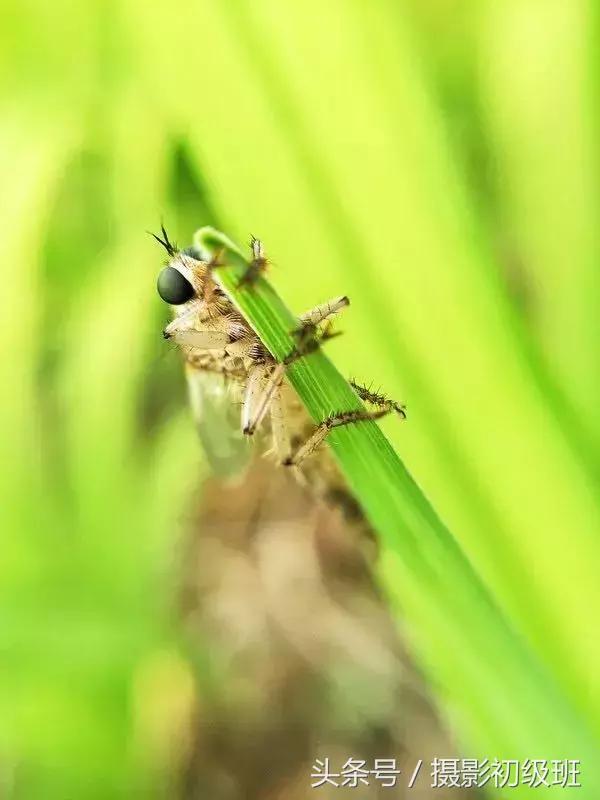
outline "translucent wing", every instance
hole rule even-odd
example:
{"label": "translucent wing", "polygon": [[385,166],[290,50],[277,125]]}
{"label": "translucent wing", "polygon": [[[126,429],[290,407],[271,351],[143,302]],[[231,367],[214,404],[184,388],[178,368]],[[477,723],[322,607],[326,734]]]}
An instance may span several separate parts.
{"label": "translucent wing", "polygon": [[222,477],[235,476],[246,468],[252,450],[251,445],[243,435],[240,428],[240,407],[236,401],[237,387],[219,373],[201,370],[186,366],[186,373],[190,402],[199,436],[208,460],[215,474]]}

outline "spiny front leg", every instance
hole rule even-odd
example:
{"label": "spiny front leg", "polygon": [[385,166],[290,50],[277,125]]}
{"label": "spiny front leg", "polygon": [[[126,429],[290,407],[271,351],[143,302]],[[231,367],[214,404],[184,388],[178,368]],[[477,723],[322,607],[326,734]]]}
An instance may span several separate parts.
{"label": "spiny front leg", "polygon": [[365,409],[360,409],[332,414],[325,419],[315,429],[312,435],[287,460],[283,462],[286,466],[296,466],[313,453],[323,442],[331,430],[335,428],[368,420],[376,420],[384,416],[390,412],[390,409],[383,409],[374,412],[370,412]]}

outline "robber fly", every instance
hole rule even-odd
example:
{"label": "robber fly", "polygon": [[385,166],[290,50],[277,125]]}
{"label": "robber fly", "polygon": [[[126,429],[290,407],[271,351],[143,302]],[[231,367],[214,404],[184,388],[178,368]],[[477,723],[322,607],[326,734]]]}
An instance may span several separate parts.
{"label": "robber fly", "polygon": [[[164,337],[177,345],[183,354],[192,399],[201,397],[201,391],[197,389],[198,379],[208,375],[219,376],[225,381],[232,399],[238,399],[241,405],[240,431],[243,437],[251,437],[258,433],[271,436],[273,453],[278,464],[294,468],[299,477],[310,475],[309,483],[322,485],[324,495],[340,497],[342,480],[332,480],[336,470],[331,459],[320,458],[318,468],[309,457],[316,452],[332,429],[370,419],[377,419],[393,411],[405,418],[404,407],[356,383],[351,384],[360,398],[373,406],[374,410],[361,409],[332,414],[315,427],[285,377],[287,366],[320,346],[321,342],[332,336],[329,326],[333,318],[350,304],[346,296],[337,297],[302,314],[295,334],[297,345],[282,362],[277,362],[216,281],[214,274],[219,265],[208,258],[196,247],[179,250],[162,227],[162,236],[152,234],[167,252],[169,260],[158,276],[157,287],[160,297],[173,308],[173,318],[163,331]],[[239,284],[251,285],[269,264],[261,241],[253,237],[251,241],[251,260]]]}

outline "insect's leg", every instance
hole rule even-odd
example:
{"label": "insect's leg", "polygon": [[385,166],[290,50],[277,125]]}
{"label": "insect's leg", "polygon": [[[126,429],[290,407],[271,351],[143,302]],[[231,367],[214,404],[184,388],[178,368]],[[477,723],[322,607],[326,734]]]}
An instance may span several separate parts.
{"label": "insect's leg", "polygon": [[252,286],[256,281],[260,275],[264,273],[267,269],[269,262],[266,256],[262,241],[252,235],[250,243],[252,254],[252,260],[250,261],[246,270],[238,282],[238,288],[242,287],[246,285]]}
{"label": "insect's leg", "polygon": [[[288,364],[297,358],[315,351],[321,343],[340,334],[336,332],[332,332],[330,326],[331,318],[344,308],[349,305],[349,299],[345,296],[341,296],[319,305],[301,315],[300,319],[300,326],[291,333],[296,339],[297,345],[285,360]],[[318,326],[323,322],[327,323],[321,330]]]}
{"label": "insect's leg", "polygon": [[279,388],[283,379],[285,370],[285,365],[282,363],[275,365],[262,388],[262,392],[257,400],[254,408],[247,421],[247,425],[243,429],[245,434],[252,435],[263,420],[275,393]]}
{"label": "insect's leg", "polygon": [[[254,406],[249,409],[242,427],[245,434],[252,435],[263,419],[275,395],[278,391],[284,376],[286,366],[304,354],[306,347],[302,345],[295,349],[285,361],[276,365],[273,369],[262,389],[262,393]],[[301,321],[309,328],[314,329],[315,325],[336,313],[349,303],[348,298],[344,297],[339,297],[308,312],[302,316]],[[261,243],[254,239],[252,244],[255,260],[264,256]]]}
{"label": "insect's leg", "polygon": [[392,411],[396,412],[402,419],[406,419],[406,406],[386,397],[379,392],[375,392],[365,386],[359,384],[350,379],[349,383],[363,401],[382,409],[386,409],[391,412]]}
{"label": "insect's leg", "polygon": [[317,325],[339,312],[349,305],[349,298],[345,296],[334,298],[327,302],[319,305],[302,314],[300,317],[301,322],[313,325]]}
{"label": "insect's leg", "polygon": [[311,455],[323,442],[329,433],[333,428],[343,426],[368,420],[375,420],[384,416],[389,413],[390,409],[383,409],[374,412],[370,412],[364,409],[359,409],[330,415],[316,427],[313,433],[284,463],[287,466],[298,465],[307,457]]}
{"label": "insect's leg", "polygon": [[257,405],[262,395],[263,389],[263,385],[266,374],[266,370],[265,365],[261,363],[253,366],[249,371],[242,403],[241,422],[242,432],[247,435],[253,435],[256,426],[254,422],[256,415]]}
{"label": "insect's leg", "polygon": [[271,416],[271,423],[273,442],[273,448],[279,464],[283,464],[287,462],[291,454],[291,445],[283,400],[280,386],[275,392],[272,398],[270,410]]}

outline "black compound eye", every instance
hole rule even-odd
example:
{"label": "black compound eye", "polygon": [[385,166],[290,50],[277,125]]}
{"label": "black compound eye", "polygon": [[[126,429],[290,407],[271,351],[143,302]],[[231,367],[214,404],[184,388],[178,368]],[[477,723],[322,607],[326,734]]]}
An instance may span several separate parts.
{"label": "black compound eye", "polygon": [[161,270],[157,282],[157,290],[160,297],[166,302],[172,305],[180,305],[191,299],[195,294],[194,289],[189,281],[182,275],[180,271],[173,267],[167,266]]}

